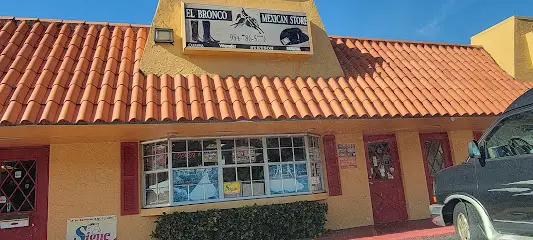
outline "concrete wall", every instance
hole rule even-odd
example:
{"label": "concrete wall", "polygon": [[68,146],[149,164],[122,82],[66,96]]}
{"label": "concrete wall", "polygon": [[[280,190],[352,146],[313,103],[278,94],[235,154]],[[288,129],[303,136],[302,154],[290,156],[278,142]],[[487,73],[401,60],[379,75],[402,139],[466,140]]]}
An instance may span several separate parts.
{"label": "concrete wall", "polygon": [[403,184],[406,201],[408,216],[410,220],[424,219],[429,218],[429,198],[425,171],[419,136],[419,132],[397,132],[396,135],[401,166]]}
{"label": "concrete wall", "polygon": [[314,55],[307,58],[286,55],[276,56],[259,53],[244,55],[237,55],[229,53],[219,53],[215,55],[184,55],[181,39],[181,16],[182,12],[180,0],[160,0],[152,24],[152,29],[158,27],[175,29],[174,44],[156,44],[153,40],[153,31],[150,32],[141,63],[141,69],[144,73],[167,74],[171,75],[182,74],[218,74],[222,76],[232,75],[237,76],[248,76],[257,75],[278,76],[283,77],[288,76],[335,77],[344,75],[325,30],[313,0],[271,0],[267,1],[261,0],[189,0],[188,3],[207,3],[213,5],[223,5],[302,12],[306,12],[311,25],[311,30],[313,41]]}
{"label": "concrete wall", "polygon": [[503,69],[510,75],[514,77],[515,75],[515,26],[516,18],[513,16],[471,37],[471,44],[484,46],[484,48],[498,64]]}

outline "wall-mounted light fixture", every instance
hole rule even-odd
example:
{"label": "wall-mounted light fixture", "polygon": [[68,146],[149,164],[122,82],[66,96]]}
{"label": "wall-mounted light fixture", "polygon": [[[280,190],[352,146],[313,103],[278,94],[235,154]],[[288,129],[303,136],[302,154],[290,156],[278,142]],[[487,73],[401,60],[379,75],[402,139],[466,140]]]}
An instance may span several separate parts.
{"label": "wall-mounted light fixture", "polygon": [[173,35],[173,29],[163,28],[155,28],[154,33],[155,31],[155,33],[154,41],[157,43],[172,43],[174,42]]}

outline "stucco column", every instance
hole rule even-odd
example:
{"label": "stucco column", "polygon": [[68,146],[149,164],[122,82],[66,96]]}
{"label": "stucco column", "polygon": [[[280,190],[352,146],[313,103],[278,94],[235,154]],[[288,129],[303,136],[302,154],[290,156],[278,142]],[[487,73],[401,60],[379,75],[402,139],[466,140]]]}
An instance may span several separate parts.
{"label": "stucco column", "polygon": [[340,169],[342,189],[342,196],[329,197],[327,201],[328,205],[328,220],[326,224],[326,228],[331,229],[343,229],[369,225],[373,225],[373,214],[369,188],[363,137],[360,132],[355,134],[344,134],[336,135],[336,140],[337,144],[355,144],[356,150],[356,156],[357,168],[344,169]]}
{"label": "stucco column", "polygon": [[403,184],[404,188],[404,192],[406,200],[406,204],[409,220],[425,219],[429,217],[429,199],[423,159],[420,143],[419,134],[418,132],[397,132],[396,135],[401,166]]}
{"label": "stucco column", "polygon": [[467,146],[468,142],[473,140],[473,130],[455,130],[453,131],[449,131],[448,133],[450,144],[452,157],[454,165],[458,165],[466,160],[468,156],[468,150]]}
{"label": "stucco column", "polygon": [[121,190],[120,175],[120,142],[103,142],[99,143],[50,144],[49,188],[48,199],[49,203],[48,216],[48,239],[65,239],[67,219],[84,217],[117,215],[117,239],[149,239],[149,235],[154,227],[155,217],[141,217],[140,215],[120,216],[120,194]]}

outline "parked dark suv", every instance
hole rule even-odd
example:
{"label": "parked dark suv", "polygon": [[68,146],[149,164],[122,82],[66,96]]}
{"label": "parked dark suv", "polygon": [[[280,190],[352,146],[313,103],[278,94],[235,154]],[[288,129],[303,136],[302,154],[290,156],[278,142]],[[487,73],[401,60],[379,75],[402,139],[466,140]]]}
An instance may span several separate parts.
{"label": "parked dark suv", "polygon": [[464,163],[441,171],[436,174],[434,180],[434,204],[430,206],[431,217],[435,224],[443,226],[454,224],[459,239],[533,239],[533,89],[516,99],[485,133],[479,141],[473,141],[468,144],[469,157]]}

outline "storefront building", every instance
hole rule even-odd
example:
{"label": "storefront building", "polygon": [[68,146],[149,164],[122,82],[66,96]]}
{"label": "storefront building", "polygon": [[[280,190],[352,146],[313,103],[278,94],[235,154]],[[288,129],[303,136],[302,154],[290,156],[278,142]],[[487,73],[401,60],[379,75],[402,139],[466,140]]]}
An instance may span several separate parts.
{"label": "storefront building", "polygon": [[533,79],[533,18],[521,16],[511,16],[503,21],[475,35],[471,39],[471,44],[483,46],[500,66],[512,77],[526,81]]}
{"label": "storefront building", "polygon": [[[306,200],[327,202],[329,206],[327,228],[340,229],[384,223],[428,218],[433,172],[465,160],[467,142],[475,138],[517,97],[531,87],[532,83],[516,80],[501,68],[483,47],[477,46],[327,36],[313,1],[193,0],[184,5],[179,0],[160,0],[152,25],[140,25],[18,18],[1,18],[0,24],[0,218],[5,222],[20,220],[20,227],[0,229],[0,235],[16,239],[65,239],[73,219],[100,216],[116,216],[116,236],[120,239],[148,239],[157,217],[165,212],[194,211],[215,208],[233,208],[253,204],[272,204]],[[234,44],[236,49],[221,49],[219,21],[242,19],[243,23],[231,27],[254,32],[254,41],[278,28],[271,24],[293,25],[276,46]],[[165,42],[155,41],[156,28],[160,37],[173,30]],[[262,17],[259,21],[250,20],[257,10]],[[220,10],[198,16],[201,9]],[[238,17],[231,7],[243,9]]]}

